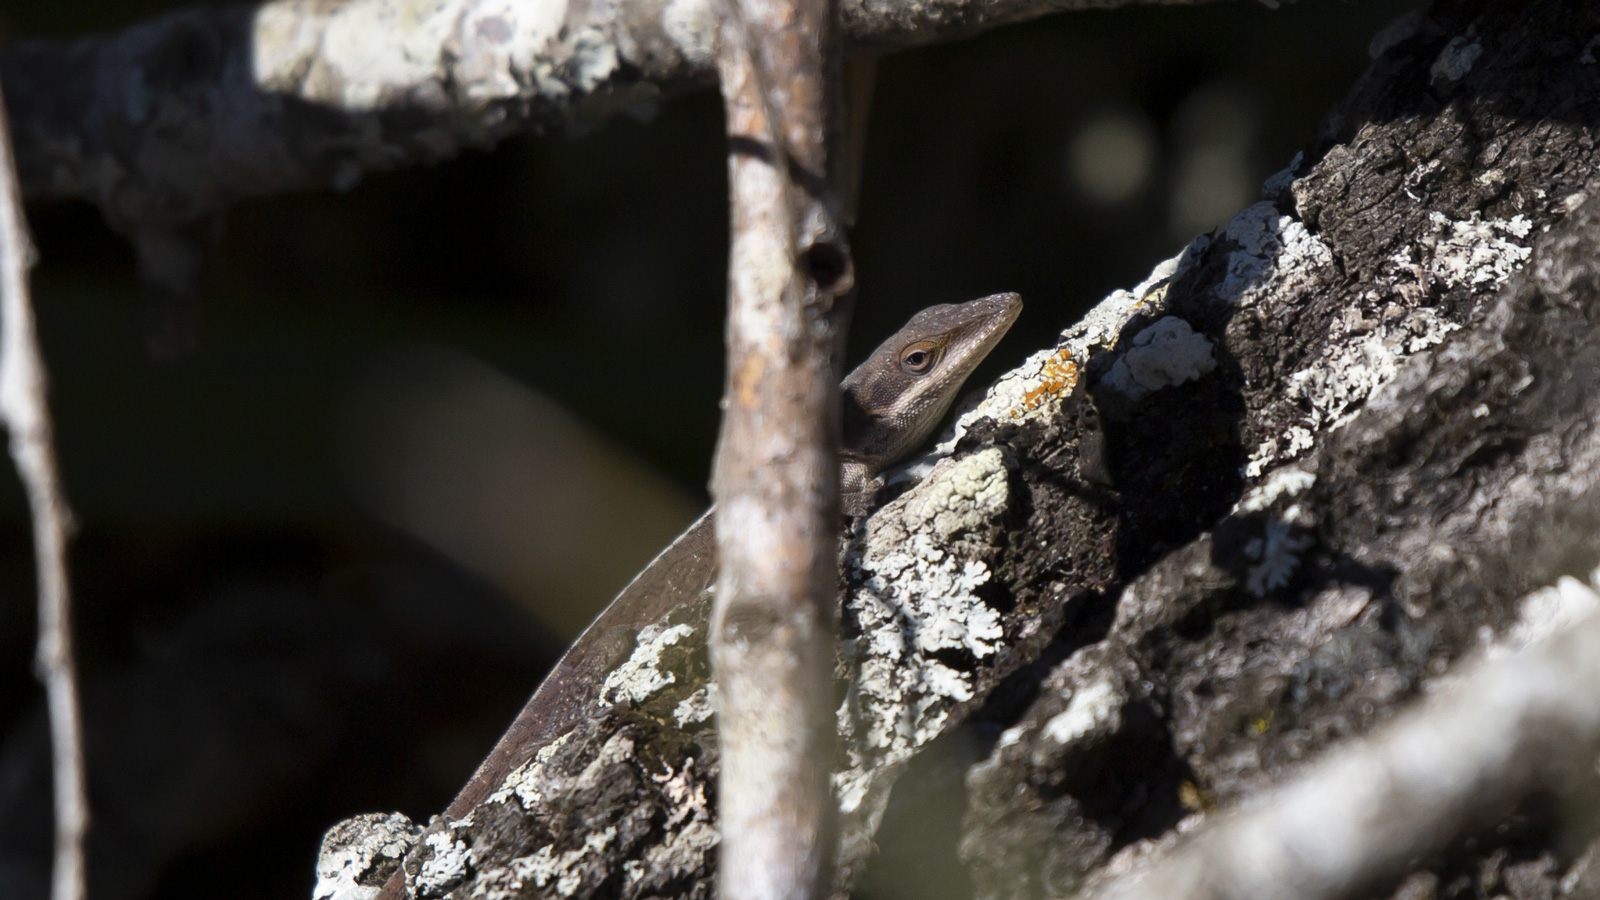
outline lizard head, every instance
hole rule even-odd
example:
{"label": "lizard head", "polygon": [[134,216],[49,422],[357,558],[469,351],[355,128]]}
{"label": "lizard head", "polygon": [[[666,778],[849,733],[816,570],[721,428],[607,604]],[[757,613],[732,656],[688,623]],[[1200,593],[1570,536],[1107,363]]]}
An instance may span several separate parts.
{"label": "lizard head", "polygon": [[960,304],[935,305],[919,312],[899,331],[883,343],[843,381],[844,432],[842,441],[847,455],[866,465],[873,473],[895,461],[926,440],[953,403],[963,383],[1014,323],[1022,308],[1022,300],[1016,293],[1002,293]]}

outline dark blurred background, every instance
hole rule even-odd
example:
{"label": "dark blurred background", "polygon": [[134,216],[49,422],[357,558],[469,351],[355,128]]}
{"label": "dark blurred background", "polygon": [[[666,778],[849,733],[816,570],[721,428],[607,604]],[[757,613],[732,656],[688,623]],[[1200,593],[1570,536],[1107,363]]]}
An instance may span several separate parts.
{"label": "dark blurred background", "polygon": [[[619,119],[588,135],[520,138],[440,166],[369,178],[349,192],[278,197],[241,204],[215,225],[198,350],[177,362],[152,359],[131,248],[85,204],[30,207],[42,261],[34,277],[67,492],[83,526],[71,556],[95,809],[93,897],[154,897],[307,898],[321,830],[354,812],[399,809],[423,821],[453,795],[570,636],[704,504],[720,387],[726,212],[719,100],[707,93],[666,103],[648,124]],[[1026,297],[1026,313],[974,385],[1047,344],[1087,306],[1256,200],[1262,179],[1284,166],[1365,66],[1367,41],[1413,1],[1328,2],[1269,8],[1252,2],[1068,14],[882,60],[871,122],[855,248],[860,292],[851,363],[920,307],[1010,289]],[[23,497],[8,466],[0,481],[0,897],[44,897],[50,836],[48,768],[40,692],[32,678],[32,559]],[[176,5],[154,0],[43,3],[3,0],[0,30],[6,40],[120,28]]]}

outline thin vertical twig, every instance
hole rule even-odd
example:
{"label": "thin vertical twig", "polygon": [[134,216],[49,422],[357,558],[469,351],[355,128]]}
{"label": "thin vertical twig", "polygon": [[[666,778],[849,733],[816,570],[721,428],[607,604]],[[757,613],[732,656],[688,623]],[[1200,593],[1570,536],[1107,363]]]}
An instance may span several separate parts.
{"label": "thin vertical twig", "polygon": [[717,893],[741,900],[802,900],[820,896],[827,888],[832,849],[833,669],[837,575],[839,400],[834,353],[839,329],[837,301],[850,290],[851,266],[829,173],[838,86],[832,3],[827,0],[726,0],[718,59],[729,134],[730,220],[728,374],[713,485],[720,570],[709,645],[722,702],[719,709],[721,846]]}
{"label": "thin vertical twig", "polygon": [[81,900],[86,894],[84,843],[88,820],[80,715],[71,635],[70,596],[66,563],[66,546],[72,515],[63,495],[53,445],[53,431],[46,400],[47,381],[27,280],[34,253],[21,206],[12,145],[4,105],[0,103],[0,250],[0,417],[10,434],[9,448],[29,500],[33,525],[39,594],[37,668],[46,690],[53,754],[55,853],[52,886],[52,900]]}

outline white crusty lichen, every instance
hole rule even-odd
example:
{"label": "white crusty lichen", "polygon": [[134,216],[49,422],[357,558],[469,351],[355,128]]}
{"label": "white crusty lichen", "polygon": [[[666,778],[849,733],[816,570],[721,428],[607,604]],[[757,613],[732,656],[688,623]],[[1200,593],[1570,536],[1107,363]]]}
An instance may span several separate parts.
{"label": "white crusty lichen", "polygon": [[1245,589],[1255,596],[1264,597],[1289,583],[1299,565],[1299,554],[1316,542],[1305,531],[1315,524],[1315,515],[1295,500],[1317,483],[1317,476],[1296,466],[1282,466],[1234,505],[1234,516],[1272,512],[1260,535],[1245,542],[1245,556],[1252,561],[1245,571]]}
{"label": "white crusty lichen", "polygon": [[448,828],[424,836],[423,841],[432,851],[432,856],[421,863],[415,882],[419,896],[438,896],[442,895],[467,878],[476,867],[476,860],[471,848],[462,840],[455,837],[453,829]]}
{"label": "white crusty lichen", "polygon": [[1114,364],[1100,383],[1130,399],[1139,399],[1152,392],[1194,380],[1214,370],[1217,366],[1212,342],[1203,335],[1196,333],[1187,321],[1175,316],[1166,316],[1138,332],[1130,342],[1131,346]]}
{"label": "white crusty lichen", "polygon": [[325,832],[315,867],[317,880],[313,892],[313,900],[372,900],[380,891],[378,884],[363,884],[359,882],[380,880],[371,876],[391,866],[396,866],[410,849],[421,829],[403,814],[361,814],[339,823]]}
{"label": "white crusty lichen", "polygon": [[717,686],[714,682],[700,687],[688,697],[678,703],[674,709],[674,720],[681,729],[710,720],[715,715],[720,703],[720,696]]}
{"label": "white crusty lichen", "polygon": [[1343,319],[1334,323],[1336,341],[1306,367],[1290,376],[1289,385],[1305,415],[1304,423],[1275,430],[1253,449],[1244,471],[1251,478],[1310,449],[1316,432],[1340,427],[1355,416],[1372,396],[1396,377],[1405,358],[1438,345],[1461,326],[1431,306],[1387,304],[1385,298],[1398,295],[1420,304],[1430,293],[1461,289],[1484,293],[1496,290],[1531,257],[1533,223],[1521,214],[1507,219],[1483,219],[1476,213],[1466,220],[1453,220],[1436,212],[1429,215],[1430,228],[1415,243],[1397,250],[1387,261],[1360,305],[1348,308]]}
{"label": "white crusty lichen", "polygon": [[1245,573],[1245,590],[1259,598],[1287,585],[1299,565],[1299,554],[1315,542],[1304,530],[1315,525],[1315,515],[1297,500],[1317,482],[1315,474],[1292,465],[1281,467],[1243,497],[1234,507],[1233,515],[1272,514],[1264,523],[1262,534],[1248,541],[1243,548],[1246,557],[1252,561]]}
{"label": "white crusty lichen", "polygon": [[1058,744],[1067,744],[1114,733],[1120,729],[1122,710],[1128,697],[1117,686],[1102,680],[1072,689],[1065,709],[1047,721],[1041,731],[1042,736]]}
{"label": "white crusty lichen", "polygon": [[571,738],[571,731],[556,738],[538,750],[534,757],[508,774],[504,781],[486,801],[504,803],[515,797],[525,809],[534,809],[543,799],[537,787],[547,762]]}
{"label": "white crusty lichen", "polygon": [[[661,824],[665,839],[643,846],[643,858],[623,861],[619,870],[630,886],[649,894],[704,870],[707,857],[720,844],[713,813],[706,795],[706,782],[697,771],[694,758],[688,758],[682,768],[647,774],[659,791],[668,814]],[[614,824],[587,834],[581,845],[563,852],[548,844],[502,865],[484,867],[474,884],[471,897],[486,900],[506,900],[526,896],[529,888],[545,890],[560,896],[571,896],[582,887],[586,879],[613,867],[609,858],[620,834]],[[614,765],[627,764],[634,757],[632,740],[614,735],[579,780],[599,778]]]}
{"label": "white crusty lichen", "polygon": [[686,61],[692,64],[708,66],[714,65],[721,19],[717,15],[718,6],[698,0],[668,0],[662,11],[661,20],[663,29],[678,46]]}
{"label": "white crusty lichen", "polygon": [[1296,458],[1312,447],[1314,432],[1340,427],[1356,415],[1370,397],[1396,377],[1405,358],[1443,342],[1446,336],[1461,327],[1431,307],[1422,307],[1364,319],[1354,307],[1339,326],[1347,339],[1334,342],[1325,353],[1287,379],[1291,395],[1299,399],[1298,408],[1305,410],[1303,424],[1291,425],[1267,436],[1254,448],[1243,471],[1252,479],[1280,462]]}
{"label": "white crusty lichen", "polygon": [[917,488],[885,507],[868,521],[853,565],[860,581],[845,605],[862,634],[852,643],[857,672],[839,717],[851,763],[835,778],[843,812],[852,813],[864,800],[874,768],[903,760],[940,733],[954,705],[974,698],[972,675],[936,657],[947,650],[981,659],[995,653],[1003,634],[1000,615],[975,593],[992,576],[985,562],[996,523],[1005,513],[1009,498],[1008,472],[1001,449],[989,448],[963,458],[941,462]]}
{"label": "white crusty lichen", "polygon": [[[624,99],[599,97],[624,65],[616,39],[595,27],[577,27],[570,21],[568,0],[422,0],[397,4],[391,0],[353,0],[325,5],[283,0],[259,6],[252,25],[251,76],[262,91],[295,96],[351,112],[373,111],[405,104],[442,112],[464,100],[475,106],[484,127],[503,125],[506,114],[502,101],[537,97],[557,103],[593,95],[606,104],[629,106],[637,87],[623,87]],[[440,131],[434,151],[443,155],[460,139]]]}
{"label": "white crusty lichen", "polygon": [[650,776],[662,792],[669,813],[663,826],[668,836],[664,842],[647,846],[643,861],[631,861],[625,868],[625,876],[634,884],[653,876],[657,890],[666,883],[703,870],[706,858],[715,851],[720,841],[713,811],[706,795],[706,782],[697,775],[694,758],[688,758],[681,769]]}
{"label": "white crusty lichen", "polygon": [[1406,311],[1388,321],[1367,321],[1358,326],[1369,329],[1365,339],[1346,341],[1333,353],[1319,359],[1317,363],[1291,375],[1291,384],[1310,409],[1310,425],[1315,428],[1340,426],[1353,414],[1353,410],[1394,378],[1404,358],[1437,345],[1460,326],[1429,306]]}
{"label": "white crusty lichen", "polygon": [[1467,220],[1453,220],[1437,211],[1429,214],[1430,231],[1421,237],[1421,243],[1429,249],[1429,274],[1447,287],[1459,286],[1497,288],[1526,262],[1532,254],[1530,237],[1534,225],[1526,216],[1518,215],[1506,220],[1493,219],[1485,220],[1475,211]]}
{"label": "white crusty lichen", "polygon": [[1239,213],[1222,230],[1222,238],[1237,246],[1228,256],[1225,276],[1216,293],[1219,300],[1241,308],[1276,298],[1296,297],[1314,281],[1316,269],[1332,266],[1333,256],[1328,247],[1293,216],[1282,214],[1273,202],[1259,202]]}
{"label": "white crusty lichen", "polygon": [[510,860],[506,865],[488,868],[480,874],[474,887],[473,897],[485,900],[508,900],[525,895],[526,887],[549,888],[558,896],[573,896],[582,884],[584,875],[592,858],[605,853],[618,836],[614,825],[589,833],[582,846],[570,851],[556,851],[553,845],[544,845],[531,854]]}
{"label": "white crusty lichen", "polygon": [[1279,462],[1297,457],[1313,447],[1315,442],[1313,433],[1310,429],[1300,425],[1292,425],[1275,434],[1268,435],[1253,449],[1249,459],[1243,468],[1244,474],[1250,478],[1256,478],[1273,465]]}
{"label": "white crusty lichen", "polygon": [[[695,631],[691,626],[682,624],[665,627],[653,624],[640,629],[630,658],[608,674],[597,701],[601,705],[642,703],[677,681],[677,675],[661,665],[663,652],[693,638]],[[544,799],[539,791],[541,777],[548,760],[570,739],[570,732],[559,737],[540,749],[534,758],[511,772],[487,802],[507,802],[514,796],[525,809],[535,809]],[[680,726],[708,719],[715,709],[715,684],[704,687],[680,703],[675,711]]]}
{"label": "white crusty lichen", "polygon": [[1317,482],[1315,474],[1293,466],[1286,466],[1276,470],[1261,484],[1249,491],[1234,507],[1234,514],[1246,514],[1265,511],[1282,499],[1290,499],[1300,496]]}
{"label": "white crusty lichen", "polygon": [[440,49],[451,37],[461,12],[458,3],[436,2],[405,7],[382,0],[356,0],[316,10],[303,3],[266,3],[255,12],[252,39],[252,77],[263,91],[292,94],[350,111],[374,110],[406,101],[442,109],[448,99],[442,88],[444,68]]}
{"label": "white crusty lichen", "polygon": [[[1003,512],[1008,496],[1008,482],[1003,453],[999,448],[989,447],[945,467],[939,480],[930,483],[926,488],[908,493],[899,511],[905,529],[929,534],[942,544],[955,545],[978,530],[994,515]],[[885,549],[874,539],[885,533],[882,529],[868,529],[867,552]]]}
{"label": "white crusty lichen", "polygon": [[667,649],[691,638],[696,633],[690,625],[681,624],[663,628],[659,625],[649,625],[640,630],[636,639],[635,647],[629,659],[607,674],[600,696],[600,702],[605,705],[641,703],[677,681],[675,673],[662,669],[661,656]]}
{"label": "white crusty lichen", "polygon": [[[585,863],[598,854],[603,854],[616,838],[614,825],[585,835],[583,844],[573,850],[557,851],[553,845],[540,846],[531,854],[513,859],[501,866],[479,866],[472,896],[495,900],[518,896],[529,885],[545,888],[553,887],[558,895],[571,895],[581,884]],[[634,758],[634,741],[626,733],[611,736],[577,779],[580,785],[593,781],[617,765],[624,765]],[[540,758],[518,771],[526,771],[525,783],[529,788],[550,755],[542,752]],[[508,779],[508,786],[490,800],[501,799],[512,785],[513,779]]]}
{"label": "white crusty lichen", "polygon": [[[463,97],[482,102],[512,98],[526,91],[522,81],[539,67],[539,59],[561,28],[567,12],[566,0],[480,0],[468,3],[461,12],[452,42],[447,48],[456,61],[453,73]],[[541,94],[546,91],[546,84],[540,83]]]}

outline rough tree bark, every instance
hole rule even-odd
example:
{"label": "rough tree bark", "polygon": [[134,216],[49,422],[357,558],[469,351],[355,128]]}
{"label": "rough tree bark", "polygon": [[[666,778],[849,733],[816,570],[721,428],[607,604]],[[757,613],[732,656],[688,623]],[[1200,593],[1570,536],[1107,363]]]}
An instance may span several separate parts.
{"label": "rough tree bark", "polygon": [[[12,114],[20,178],[28,199],[78,198],[97,204],[115,228],[134,235],[152,234],[140,256],[168,269],[189,264],[187,256],[170,263],[176,237],[241,198],[312,189],[349,190],[368,173],[436,162],[523,132],[591,124],[619,113],[648,117],[661,97],[714,86],[718,0],[632,0],[608,4],[558,0],[343,0],[278,0],[257,5],[203,6],[154,19],[119,32],[67,41],[25,41],[0,52],[0,76]],[[950,39],[1059,11],[1149,4],[1192,5],[1203,0],[848,0],[838,5],[844,38],[856,54],[874,53]]]}
{"label": "rough tree bark", "polygon": [[[1600,563],[1600,297],[1582,251],[1600,239],[1571,213],[1600,188],[1600,10],[1579,0],[1445,0],[1374,39],[1374,63],[1304,153],[1264,187],[1264,199],[1092,313],[995,385],[932,455],[900,469],[892,500],[856,528],[845,560],[839,770],[841,894],[871,869],[886,817],[942,785],[960,785],[959,869],[981,898],[1063,896],[1145,864],[1225,809],[1246,804],[1344,739],[1372,731],[1482,650],[1546,623],[1550,605],[1529,592]],[[710,896],[717,751],[706,698],[705,609],[682,609],[642,635],[633,657],[608,683],[612,704],[514,775],[493,799],[442,833],[415,881],[428,896]],[[1596,818],[1562,802],[1600,790],[1591,759],[1576,759],[1560,792],[1535,791],[1467,817],[1348,896],[1593,896],[1600,888]],[[345,830],[324,848],[325,897],[340,883],[378,884],[395,863],[372,842],[404,839],[406,822]],[[976,747],[957,772],[918,764],[935,743]]]}

